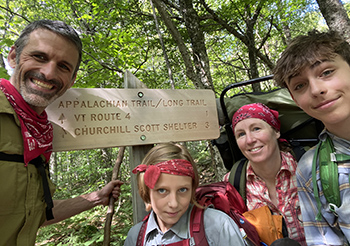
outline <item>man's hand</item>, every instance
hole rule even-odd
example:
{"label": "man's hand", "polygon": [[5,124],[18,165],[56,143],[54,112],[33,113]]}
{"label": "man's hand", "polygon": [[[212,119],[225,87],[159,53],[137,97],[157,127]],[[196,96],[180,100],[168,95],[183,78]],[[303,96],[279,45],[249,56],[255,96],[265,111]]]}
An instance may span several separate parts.
{"label": "man's hand", "polygon": [[120,187],[123,183],[124,182],[117,180],[115,180],[110,182],[100,190],[98,191],[96,191],[96,196],[98,197],[98,201],[100,201],[101,202],[97,205],[103,205],[105,206],[109,204],[109,198],[111,194],[113,196],[115,200],[118,200],[121,190]]}
{"label": "man's hand", "polygon": [[103,205],[105,206],[109,204],[109,199],[112,195],[116,201],[118,199],[121,191],[120,187],[124,182],[116,180],[110,182],[100,190],[87,194],[82,195],[77,197],[64,200],[54,200],[54,205],[53,210],[54,220],[45,221],[45,223],[41,226],[45,226],[51,224],[56,223],[63,220],[75,215],[99,205]]}

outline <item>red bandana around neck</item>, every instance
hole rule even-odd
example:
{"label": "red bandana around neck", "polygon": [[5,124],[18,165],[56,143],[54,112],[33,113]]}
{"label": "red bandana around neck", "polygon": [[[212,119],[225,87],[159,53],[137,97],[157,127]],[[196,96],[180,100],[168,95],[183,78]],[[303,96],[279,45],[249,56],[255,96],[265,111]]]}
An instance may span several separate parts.
{"label": "red bandana around neck", "polygon": [[161,173],[174,174],[172,175],[188,176],[192,177],[193,180],[195,177],[192,164],[189,161],[181,159],[174,159],[172,160],[165,161],[154,165],[149,165],[141,164],[134,168],[132,172],[135,174],[139,172],[145,172],[144,177],[144,181],[147,186],[151,189],[153,189],[158,180]]}
{"label": "red bandana around neck", "polygon": [[49,159],[52,151],[53,129],[52,125],[48,120],[45,110],[40,116],[27,104],[14,86],[8,81],[4,79],[0,79],[0,89],[5,95],[15,111],[18,116],[21,126],[21,132],[23,137],[24,149],[24,157],[25,167],[32,160],[39,156],[43,154],[47,162]]}

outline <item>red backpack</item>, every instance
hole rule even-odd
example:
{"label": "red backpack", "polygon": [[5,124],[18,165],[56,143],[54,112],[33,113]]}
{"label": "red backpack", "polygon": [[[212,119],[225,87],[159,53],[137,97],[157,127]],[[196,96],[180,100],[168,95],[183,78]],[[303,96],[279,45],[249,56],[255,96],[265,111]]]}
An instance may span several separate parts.
{"label": "red backpack", "polygon": [[[197,188],[196,193],[197,202],[203,206],[217,209],[222,211],[229,215],[236,223],[238,227],[244,229],[247,237],[246,240],[251,243],[247,245],[257,246],[260,245],[260,240],[257,232],[254,226],[249,222],[245,218],[242,214],[248,210],[243,199],[233,186],[229,182],[223,181],[200,186]],[[194,206],[191,212],[190,227],[190,234],[194,239],[196,245],[207,246],[208,244],[205,234],[203,218],[204,210]],[[136,246],[142,246],[144,239],[148,217],[148,215],[144,218],[144,222],[140,229]],[[181,241],[175,245],[189,245],[189,239]]]}

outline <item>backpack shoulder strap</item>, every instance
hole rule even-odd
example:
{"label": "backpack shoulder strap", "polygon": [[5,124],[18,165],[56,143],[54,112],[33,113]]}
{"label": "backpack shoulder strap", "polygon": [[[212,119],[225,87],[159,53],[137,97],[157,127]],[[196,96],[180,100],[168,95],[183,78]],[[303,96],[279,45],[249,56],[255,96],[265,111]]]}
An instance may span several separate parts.
{"label": "backpack shoulder strap", "polygon": [[341,154],[336,154],[334,149],[333,142],[328,135],[325,141],[321,141],[317,144],[313,159],[312,168],[313,190],[319,212],[316,217],[316,220],[320,220],[321,214],[321,202],[319,197],[319,193],[316,178],[317,166],[319,166],[319,172],[321,184],[324,195],[326,199],[329,204],[329,209],[335,214],[335,207],[340,207],[341,203],[339,188],[338,175],[338,168],[337,163],[350,160],[348,156]]}
{"label": "backpack shoulder strap", "polygon": [[191,212],[190,223],[190,236],[193,237],[194,241],[195,241],[195,245],[204,246],[209,246],[208,242],[206,238],[204,224],[204,211],[205,209],[200,208],[194,205]]}
{"label": "backpack shoulder strap", "polygon": [[229,181],[235,188],[240,194],[245,202],[246,204],[246,172],[248,161],[246,158],[242,158],[242,159],[234,164],[230,172]]}
{"label": "backpack shoulder strap", "polygon": [[148,214],[144,217],[143,222],[139,231],[139,234],[138,234],[136,246],[143,246],[144,239],[147,226],[148,220],[150,213]]}
{"label": "backpack shoulder strap", "polygon": [[[42,182],[44,194],[44,199],[46,203],[47,207],[46,208],[46,219],[49,220],[55,219],[54,218],[52,210],[53,206],[53,202],[51,194],[47,177],[46,172],[46,166],[48,169],[48,165],[45,165],[45,163],[43,159],[39,156],[29,162],[29,164],[33,164],[36,167],[42,178]],[[0,160],[4,161],[15,162],[24,163],[24,157],[23,155],[11,154],[0,152]]]}

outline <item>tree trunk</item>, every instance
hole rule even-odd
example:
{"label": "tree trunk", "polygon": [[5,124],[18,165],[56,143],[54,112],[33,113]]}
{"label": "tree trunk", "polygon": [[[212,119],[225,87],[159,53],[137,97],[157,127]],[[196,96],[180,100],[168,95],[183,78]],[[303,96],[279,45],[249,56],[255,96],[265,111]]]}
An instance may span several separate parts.
{"label": "tree trunk", "polygon": [[195,72],[195,70],[192,63],[191,56],[183,40],[181,35],[172,21],[170,16],[168,13],[164,4],[161,0],[153,0],[153,3],[161,17],[168,29],[172,37],[176,43],[178,47],[186,68],[186,74],[188,78],[192,81],[197,89],[205,89],[205,87],[201,82],[200,78]]}
{"label": "tree trunk", "polygon": [[175,89],[175,86],[174,81],[170,64],[165,46],[163,40],[161,32],[159,26],[155,10],[152,0],[150,0],[150,2],[152,9],[153,15],[155,22],[156,29],[158,34],[160,43],[162,48],[164,57],[168,71],[169,78],[170,84],[172,89]]}
{"label": "tree trunk", "polygon": [[200,78],[201,82],[204,86],[204,88],[214,90],[210,71],[209,60],[205,44],[205,38],[200,26],[200,21],[196,11],[193,7],[192,0],[180,0],[179,2],[180,6],[180,10],[183,16],[183,17],[187,31],[191,40],[192,50],[193,54],[193,59],[196,73]]}
{"label": "tree trunk", "polygon": [[348,42],[350,42],[350,20],[345,9],[340,0],[317,0],[318,5],[321,12],[330,30],[336,31],[337,32],[344,37],[347,41]]}

